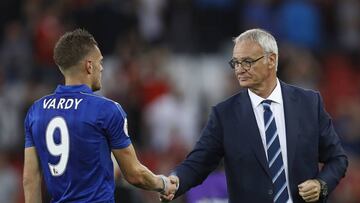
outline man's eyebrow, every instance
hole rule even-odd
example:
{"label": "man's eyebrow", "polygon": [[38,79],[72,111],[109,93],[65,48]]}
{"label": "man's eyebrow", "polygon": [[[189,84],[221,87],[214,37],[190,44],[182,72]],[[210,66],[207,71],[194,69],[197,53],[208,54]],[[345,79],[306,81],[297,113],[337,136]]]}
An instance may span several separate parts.
{"label": "man's eyebrow", "polygon": [[250,60],[254,60],[252,58],[247,56],[248,57],[239,57],[241,58],[234,57],[232,58],[238,61]]}

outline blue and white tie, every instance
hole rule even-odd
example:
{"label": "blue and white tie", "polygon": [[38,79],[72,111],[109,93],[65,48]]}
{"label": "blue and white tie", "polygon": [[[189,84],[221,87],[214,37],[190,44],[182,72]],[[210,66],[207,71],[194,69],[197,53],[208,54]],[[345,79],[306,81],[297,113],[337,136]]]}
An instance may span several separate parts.
{"label": "blue and white tie", "polygon": [[264,120],[265,128],[266,142],[266,146],[268,157],[268,162],[270,173],[271,173],[274,190],[274,203],[285,203],[288,201],[289,197],[286,180],[285,169],[283,161],[277,129],[274,116],[270,108],[272,100],[264,100],[262,103],[264,110]]}

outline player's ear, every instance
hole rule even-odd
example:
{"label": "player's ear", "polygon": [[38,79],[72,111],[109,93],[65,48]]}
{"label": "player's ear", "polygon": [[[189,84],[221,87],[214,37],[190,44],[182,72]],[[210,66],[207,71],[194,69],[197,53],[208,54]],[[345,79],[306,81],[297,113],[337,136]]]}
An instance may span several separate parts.
{"label": "player's ear", "polygon": [[86,60],[84,66],[85,64],[85,69],[87,74],[91,74],[93,70],[92,61],[90,60]]}

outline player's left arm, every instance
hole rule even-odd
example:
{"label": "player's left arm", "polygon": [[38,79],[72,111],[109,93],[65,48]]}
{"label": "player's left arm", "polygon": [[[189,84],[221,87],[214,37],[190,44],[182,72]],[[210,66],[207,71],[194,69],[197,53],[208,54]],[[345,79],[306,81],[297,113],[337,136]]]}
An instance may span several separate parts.
{"label": "player's left arm", "polygon": [[26,149],[25,147],[24,164],[23,181],[23,185],[25,197],[25,202],[28,203],[40,203],[42,202],[41,193],[41,182],[42,176],[39,164],[39,161],[35,147],[27,147]]}

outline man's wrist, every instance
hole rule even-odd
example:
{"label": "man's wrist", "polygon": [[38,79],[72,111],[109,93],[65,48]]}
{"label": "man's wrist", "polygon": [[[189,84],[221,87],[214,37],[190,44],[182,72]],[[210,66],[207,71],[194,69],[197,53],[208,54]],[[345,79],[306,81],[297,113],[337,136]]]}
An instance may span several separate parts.
{"label": "man's wrist", "polygon": [[328,187],[326,182],[321,179],[317,178],[316,180],[320,183],[320,197],[325,198],[328,196]]}
{"label": "man's wrist", "polygon": [[159,188],[158,192],[162,193],[166,193],[164,192],[167,191],[168,185],[166,178],[164,175],[159,175],[158,177],[160,178],[163,186],[161,187],[163,188]]}

